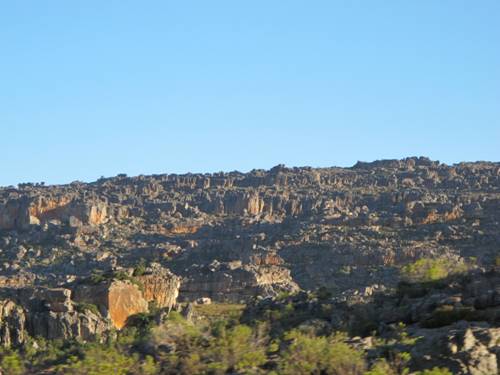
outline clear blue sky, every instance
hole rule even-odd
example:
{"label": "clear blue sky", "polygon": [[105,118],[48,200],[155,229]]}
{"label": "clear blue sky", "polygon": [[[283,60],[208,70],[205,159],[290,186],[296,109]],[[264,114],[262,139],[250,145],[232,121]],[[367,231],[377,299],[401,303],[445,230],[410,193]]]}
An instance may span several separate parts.
{"label": "clear blue sky", "polygon": [[186,1],[34,0],[0,2],[0,186],[29,181],[64,183],[76,180],[91,181],[103,175],[228,171],[271,167],[276,164],[323,166],[350,166],[357,161],[423,155],[449,163],[465,160],[500,160],[500,0],[356,1],[267,1]]}

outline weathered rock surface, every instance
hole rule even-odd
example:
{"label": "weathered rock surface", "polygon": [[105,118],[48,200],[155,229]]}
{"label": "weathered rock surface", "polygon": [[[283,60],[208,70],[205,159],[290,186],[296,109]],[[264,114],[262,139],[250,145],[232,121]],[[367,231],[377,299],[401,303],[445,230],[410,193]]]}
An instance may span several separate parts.
{"label": "weathered rock surface", "polygon": [[163,268],[158,264],[154,264],[145,274],[135,277],[141,285],[142,292],[144,299],[148,302],[155,302],[156,307],[170,309],[176,304],[179,293],[181,282],[180,278],[175,275],[167,269]]}
{"label": "weathered rock surface", "polygon": [[[268,170],[208,174],[162,175],[104,178],[92,183],[75,182],[68,185],[50,186],[27,184],[0,189],[0,342],[5,345],[19,345],[29,336],[90,339],[105,336],[111,327],[122,328],[133,314],[148,311],[149,302],[168,311],[179,300],[190,302],[202,299],[236,302],[253,300],[255,296],[271,297],[288,292],[325,287],[335,295],[334,308],[329,320],[315,325],[335,327],[338,322],[353,326],[360,305],[368,307],[365,313],[380,325],[369,329],[384,329],[401,321],[429,341],[414,348],[416,357],[431,364],[450,359],[449,367],[458,373],[486,373],[498,370],[498,340],[499,280],[494,271],[500,263],[500,163],[483,162],[448,165],[424,158],[407,158],[400,160],[382,160],[369,163],[360,162],[351,168],[290,168],[280,165]],[[391,293],[398,287],[402,267],[421,258],[442,258],[451,264],[464,264],[471,271],[469,281],[446,285],[442,289],[422,290],[381,298],[380,293]],[[111,278],[93,284],[85,282],[95,274],[111,274],[124,271],[125,278]],[[304,308],[314,312],[322,305],[305,301]]]}
{"label": "weathered rock surface", "polygon": [[98,338],[105,338],[111,327],[111,322],[88,309],[79,309],[71,299],[71,290],[62,288],[54,289],[40,288],[28,289],[5,289],[1,290],[0,309],[0,344],[4,346],[14,346],[22,344],[29,337],[43,337],[49,339],[65,339],[76,338],[84,340],[94,340]]}
{"label": "weathered rock surface", "polygon": [[[465,275],[456,275],[434,283],[401,284],[397,290],[389,291],[378,285],[345,292],[339,295],[332,295],[320,290],[314,293],[304,292],[284,297],[262,299],[246,309],[244,320],[249,320],[276,315],[283,317],[277,324],[295,324],[295,327],[321,335],[340,330],[350,332],[353,344],[366,351],[368,359],[376,359],[389,353],[405,352],[410,354],[409,368],[414,372],[437,367],[447,367],[454,374],[465,374],[488,375],[498,373],[500,349],[500,274],[496,271],[483,272],[477,270]],[[293,314],[286,316],[287,306],[294,306]],[[268,314],[271,310],[278,314]]]}
{"label": "weathered rock surface", "polygon": [[23,271],[23,277],[16,284],[37,283],[56,286],[74,277],[88,276],[92,270],[107,270],[116,267],[134,267],[141,258],[162,263],[192,284],[191,265],[206,266],[216,260],[222,263],[241,261],[243,267],[279,266],[290,270],[293,282],[306,289],[324,285],[341,290],[374,284],[395,285],[399,267],[422,257],[475,257],[479,267],[493,264],[497,255],[500,200],[500,165],[496,163],[464,163],[449,166],[423,157],[355,164],[354,168],[287,168],[281,165],[267,171],[255,170],[245,174],[237,172],[210,174],[164,175],[129,177],[122,175],[88,184],[77,182],[64,186],[21,185],[16,189],[0,189],[0,251],[0,275],[9,283]]}
{"label": "weathered rock surface", "polygon": [[138,286],[129,282],[116,280],[101,283],[97,285],[80,285],[75,288],[75,301],[85,303],[96,305],[104,316],[109,316],[115,328],[120,329],[125,326],[129,317],[135,314],[148,311],[148,304]]}
{"label": "weathered rock surface", "polygon": [[91,225],[98,225],[104,223],[108,218],[107,206],[104,202],[81,201],[70,196],[63,195],[63,196],[52,197],[38,196],[33,197],[23,196],[20,198],[9,200],[5,203],[0,205],[0,229],[25,229],[32,225],[39,225],[53,220],[78,225],[86,224]]}
{"label": "weathered rock surface", "polygon": [[146,268],[142,274],[133,276],[134,270],[120,270],[117,274],[123,279],[124,275],[131,274],[124,280],[117,279],[114,272],[103,275],[96,279],[86,279],[71,286],[73,290],[73,298],[75,302],[95,305],[103,315],[109,318],[115,328],[121,329],[126,325],[129,318],[136,314],[148,312],[150,302],[154,303],[156,308],[165,309],[171,309],[177,302],[181,281],[179,277],[157,263],[153,263],[150,267]]}
{"label": "weathered rock surface", "polygon": [[436,329],[416,329],[411,333],[420,338],[411,353],[414,358],[419,358],[421,366],[429,367],[434,366],[445,366],[456,374],[486,375],[493,374],[498,374],[499,369],[498,364],[498,360],[500,352],[500,328],[495,328],[483,323],[470,323],[461,321],[449,326]]}
{"label": "weathered rock surface", "polygon": [[295,292],[299,290],[298,286],[291,278],[289,270],[283,267],[271,265],[264,266],[244,265],[239,261],[226,263],[223,264],[215,261],[207,266],[193,266],[188,270],[188,274],[181,286],[181,294],[183,299],[191,301],[206,297],[220,301],[240,302],[252,297],[261,296],[274,296],[282,292]]}

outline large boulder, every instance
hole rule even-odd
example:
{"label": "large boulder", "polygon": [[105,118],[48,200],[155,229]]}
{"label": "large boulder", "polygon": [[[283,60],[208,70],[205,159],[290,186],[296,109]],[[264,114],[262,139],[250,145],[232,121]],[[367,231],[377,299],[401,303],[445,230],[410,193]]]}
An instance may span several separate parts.
{"label": "large boulder", "polygon": [[0,344],[7,347],[23,343],[26,337],[26,317],[24,309],[13,301],[9,299],[0,301]]}
{"label": "large boulder", "polygon": [[497,374],[499,369],[497,357],[500,353],[500,328],[491,327],[485,323],[470,323],[461,321],[452,325],[436,329],[420,329],[410,330],[412,336],[420,338],[410,353],[420,368],[428,368],[436,366],[446,366],[456,374],[486,375]]}
{"label": "large boulder", "polygon": [[89,200],[83,201],[79,199],[75,199],[71,196],[38,196],[36,197],[26,197],[10,199],[3,203],[0,203],[0,230],[25,229],[32,225],[37,225],[54,220],[69,224],[76,223],[80,225],[99,225],[107,222],[110,216],[107,203],[97,200]]}
{"label": "large boulder", "polygon": [[19,289],[2,289],[2,298],[0,302],[0,345],[8,347],[22,345],[29,336],[34,337],[42,337],[48,339],[69,339],[74,338],[88,340],[103,339],[111,328],[111,322],[92,309],[76,306],[71,299],[71,290],[62,288],[51,289],[47,288],[23,288]]}
{"label": "large boulder", "polygon": [[298,286],[292,279],[289,270],[283,267],[271,265],[260,266],[252,265],[244,265],[238,261],[223,263],[215,261],[207,266],[202,266],[194,265],[190,267],[184,280],[181,286],[181,292],[180,296],[182,300],[186,300],[193,301],[199,298],[208,297],[216,301],[223,301],[238,302],[251,299],[259,295],[264,296],[272,296],[284,291],[289,292],[294,292],[299,290]]}
{"label": "large boulder", "polygon": [[87,284],[78,285],[74,290],[74,300],[81,303],[88,303],[96,305],[104,316],[108,316],[115,328],[122,329],[126,324],[129,317],[136,314],[148,311],[148,303],[137,285],[127,281],[112,280],[95,285]]}
{"label": "large boulder", "polygon": [[144,275],[137,276],[136,278],[141,285],[144,299],[149,302],[155,302],[157,307],[171,309],[176,303],[181,282],[181,279],[168,270],[162,267],[158,264],[153,264]]}

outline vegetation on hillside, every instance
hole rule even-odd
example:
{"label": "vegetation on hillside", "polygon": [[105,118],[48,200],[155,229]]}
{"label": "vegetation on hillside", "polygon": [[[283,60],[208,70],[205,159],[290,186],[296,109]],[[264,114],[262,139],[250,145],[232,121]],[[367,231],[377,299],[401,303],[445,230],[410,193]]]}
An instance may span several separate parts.
{"label": "vegetation on hillside", "polygon": [[[347,333],[323,331],[314,325],[315,311],[308,317],[292,302],[287,302],[279,314],[271,309],[250,319],[247,313],[242,315],[244,305],[216,304],[195,307],[196,317],[190,322],[174,310],[162,324],[155,324],[153,314],[143,314],[129,321],[128,327],[100,342],[89,343],[74,341],[49,341],[41,339],[30,340],[19,350],[5,349],[0,353],[0,366],[4,373],[13,375],[33,373],[56,374],[126,375],[185,374],[313,374],[352,375],[407,374],[411,357],[407,349],[415,342],[406,335],[404,325],[400,325],[394,340],[390,341],[380,339],[376,343],[382,354],[379,358],[369,358],[364,350],[353,346]],[[446,375],[451,374],[448,370],[435,368],[418,374],[425,375]],[[324,291],[319,291],[310,298],[325,298]],[[316,313],[326,314],[327,310]],[[285,298],[293,299],[293,295]]]}

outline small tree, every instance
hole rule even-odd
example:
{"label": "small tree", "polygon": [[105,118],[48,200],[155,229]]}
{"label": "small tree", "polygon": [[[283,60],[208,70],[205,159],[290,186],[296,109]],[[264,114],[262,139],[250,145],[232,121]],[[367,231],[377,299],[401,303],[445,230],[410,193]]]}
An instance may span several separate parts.
{"label": "small tree", "polygon": [[18,353],[19,352],[13,351],[8,351],[0,353],[0,373],[3,373],[11,375],[19,375],[24,374],[25,368],[21,358]]}
{"label": "small tree", "polygon": [[260,342],[258,337],[253,333],[251,328],[245,325],[237,325],[232,328],[226,328],[223,324],[219,324],[214,331],[215,338],[212,340],[208,355],[210,362],[209,368],[217,373],[224,373],[228,370],[234,370],[243,371],[247,369],[255,368],[265,363],[266,359],[265,351]]}
{"label": "small tree", "polygon": [[290,344],[283,354],[280,365],[281,374],[321,374],[344,375],[352,375],[363,374],[365,367],[364,359],[362,353],[355,350],[343,342],[343,336],[338,335],[314,337],[306,335],[297,331],[293,331],[286,335],[286,339],[291,341]]}

